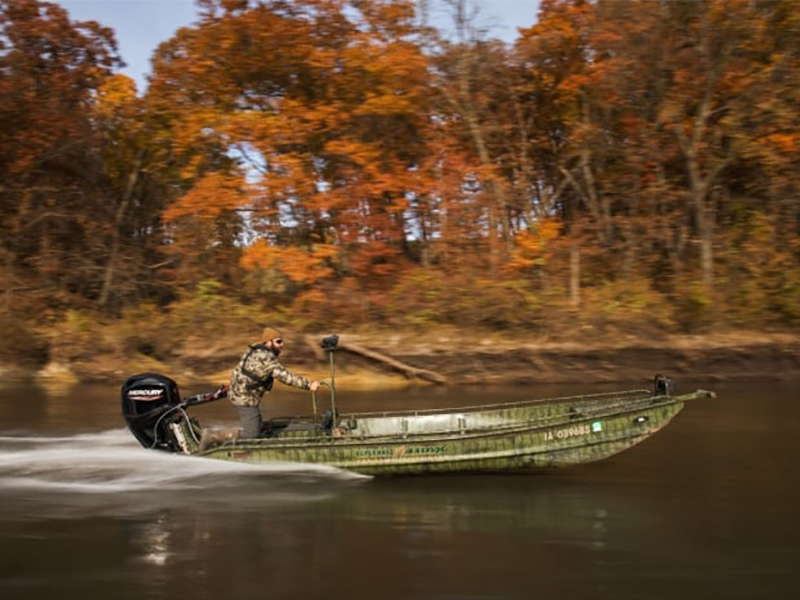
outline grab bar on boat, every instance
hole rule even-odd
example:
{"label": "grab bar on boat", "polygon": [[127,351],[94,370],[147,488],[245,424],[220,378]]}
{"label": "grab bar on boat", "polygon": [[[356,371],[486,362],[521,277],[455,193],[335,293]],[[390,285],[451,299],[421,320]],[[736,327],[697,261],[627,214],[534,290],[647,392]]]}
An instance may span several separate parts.
{"label": "grab bar on boat", "polygon": [[[333,427],[336,427],[336,417],[335,400],[334,387],[328,382],[323,380],[319,382],[320,384],[328,387],[331,391],[331,409],[333,416]],[[312,401],[313,421],[315,425],[318,424],[319,420],[317,404],[316,399],[316,391],[311,392]]]}
{"label": "grab bar on boat", "polygon": [[316,427],[318,420],[318,414],[316,400],[316,392],[312,390],[311,394],[312,398],[313,421],[313,422]]}
{"label": "grab bar on boat", "polygon": [[[328,352],[330,364],[330,382],[320,381],[319,384],[329,386],[331,397],[332,428],[335,429],[337,425],[337,415],[335,395],[335,372],[334,353],[338,346],[339,338],[338,334],[332,334],[322,339],[321,346],[324,351]],[[316,391],[312,390],[312,402],[313,420],[316,428],[319,420],[316,399]]]}
{"label": "grab bar on boat", "polygon": [[329,385],[331,396],[332,430],[337,427],[337,416],[335,386],[335,367],[334,354],[338,345],[339,337],[335,333],[323,339],[322,344],[323,350],[327,351],[329,355],[330,371],[330,381]]}

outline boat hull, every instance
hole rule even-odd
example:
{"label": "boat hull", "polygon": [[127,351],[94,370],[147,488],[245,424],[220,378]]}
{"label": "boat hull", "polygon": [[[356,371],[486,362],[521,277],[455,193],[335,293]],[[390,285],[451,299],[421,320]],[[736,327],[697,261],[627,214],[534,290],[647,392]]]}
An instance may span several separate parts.
{"label": "boat hull", "polygon": [[478,407],[461,411],[428,411],[424,413],[387,413],[380,415],[342,415],[341,422],[346,426],[332,431],[287,432],[268,438],[234,440],[203,451],[188,444],[185,450],[189,453],[215,459],[252,463],[289,462],[324,464],[367,475],[401,475],[458,472],[481,472],[550,469],[592,462],[610,457],[639,443],[667,425],[684,407],[686,401],[700,397],[713,397],[713,393],[699,391],[688,395],[653,397],[645,393],[600,398],[588,397],[545,403],[524,403],[502,407]]}

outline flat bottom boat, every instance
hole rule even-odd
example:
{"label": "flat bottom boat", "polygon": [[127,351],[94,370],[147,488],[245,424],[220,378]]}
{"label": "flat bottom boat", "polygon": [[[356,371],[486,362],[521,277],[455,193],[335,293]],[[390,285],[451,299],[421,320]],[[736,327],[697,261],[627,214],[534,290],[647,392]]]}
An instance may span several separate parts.
{"label": "flat bottom boat", "polygon": [[331,411],[321,418],[316,411],[316,400],[313,396],[314,415],[268,420],[260,438],[221,439],[207,445],[200,423],[188,414],[191,407],[224,398],[226,389],[182,399],[176,382],[160,374],[143,374],[130,377],[122,387],[123,414],[130,430],[144,447],[223,460],[263,464],[278,461],[328,465],[367,475],[383,475],[530,470],[569,466],[601,460],[632,447],[666,426],[690,400],[715,397],[714,392],[703,390],[677,395],[673,381],[658,374],[652,391],[644,389],[459,408],[340,414],[336,411],[331,358]]}

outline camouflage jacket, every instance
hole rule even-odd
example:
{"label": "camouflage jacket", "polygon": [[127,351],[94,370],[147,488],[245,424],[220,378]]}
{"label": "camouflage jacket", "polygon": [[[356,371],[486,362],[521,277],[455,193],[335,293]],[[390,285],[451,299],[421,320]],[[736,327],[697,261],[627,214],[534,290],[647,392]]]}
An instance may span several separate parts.
{"label": "camouflage jacket", "polygon": [[241,406],[258,406],[264,393],[271,391],[274,379],[277,379],[285,384],[303,389],[309,389],[311,382],[308,378],[294,374],[281,365],[276,354],[264,344],[250,345],[237,366],[233,370],[230,386],[229,398],[233,404]]}

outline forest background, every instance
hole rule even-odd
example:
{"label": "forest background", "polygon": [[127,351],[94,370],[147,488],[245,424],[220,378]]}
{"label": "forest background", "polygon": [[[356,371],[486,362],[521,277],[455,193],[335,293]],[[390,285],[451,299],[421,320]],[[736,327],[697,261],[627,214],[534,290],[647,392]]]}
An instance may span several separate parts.
{"label": "forest background", "polygon": [[439,339],[447,348],[478,339],[595,343],[686,335],[791,335],[800,322],[800,4],[792,0],[542,0],[537,22],[508,44],[488,37],[465,0],[438,0],[453,16],[447,35],[425,25],[432,2],[392,0],[198,0],[200,19],[157,48],[146,92],[122,73],[113,31],[97,23],[73,21],[61,6],[37,0],[0,0],[0,356],[0,363],[37,367],[56,362],[72,369],[89,360],[166,361],[190,358],[199,347],[230,360],[265,323],[299,332],[344,331],[375,341],[389,333],[408,345]]}

